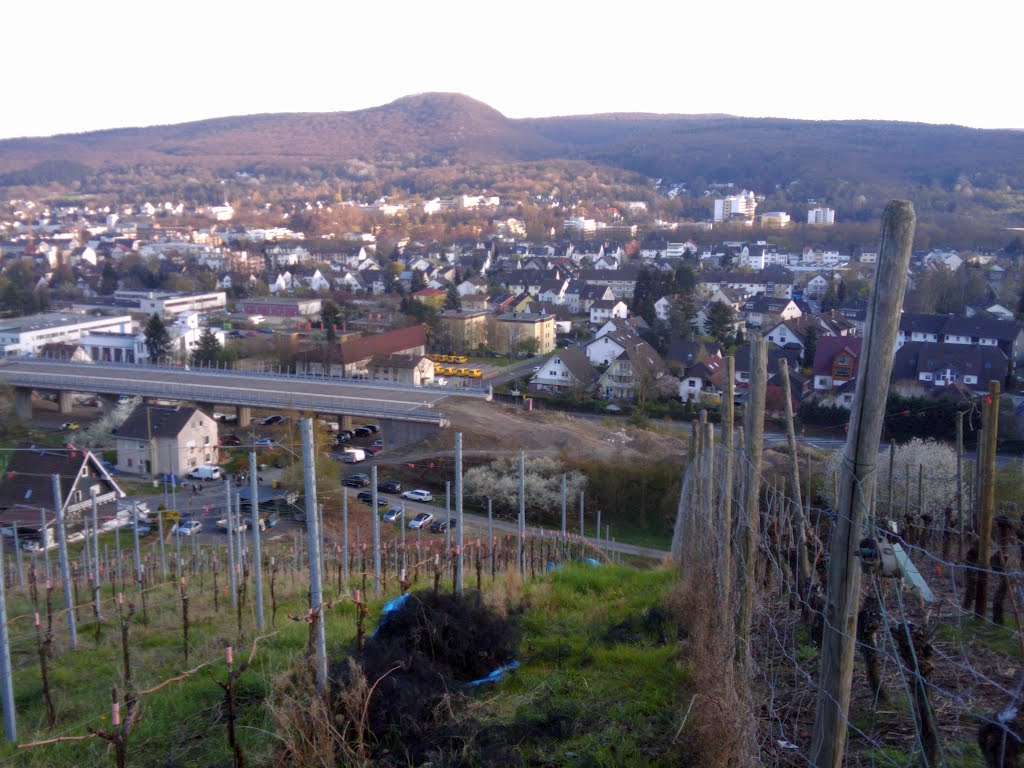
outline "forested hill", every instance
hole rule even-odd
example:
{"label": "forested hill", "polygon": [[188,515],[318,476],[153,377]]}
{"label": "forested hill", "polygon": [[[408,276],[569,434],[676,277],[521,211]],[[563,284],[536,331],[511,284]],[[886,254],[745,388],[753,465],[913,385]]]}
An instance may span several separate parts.
{"label": "forested hill", "polygon": [[[241,170],[301,177],[312,170],[320,177],[401,181],[407,189],[409,174],[426,172],[434,182],[459,175],[455,169],[496,169],[508,164],[580,162],[615,172],[634,172],[696,187],[729,181],[769,194],[773,189],[798,187],[793,195],[835,197],[844,188],[869,189],[881,196],[909,196],[912,190],[928,189],[954,197],[934,204],[955,211],[957,204],[994,209],[1014,208],[1004,198],[1024,188],[1024,131],[970,129],[958,126],[870,121],[810,121],[706,115],[611,114],[512,120],[479,101],[457,94],[432,93],[406,97],[382,106],[351,112],[271,114],[231,117],[181,124],[0,141],[0,186],[84,182],[92,175],[128,168],[227,173]],[[487,182],[487,173],[473,180]]]}

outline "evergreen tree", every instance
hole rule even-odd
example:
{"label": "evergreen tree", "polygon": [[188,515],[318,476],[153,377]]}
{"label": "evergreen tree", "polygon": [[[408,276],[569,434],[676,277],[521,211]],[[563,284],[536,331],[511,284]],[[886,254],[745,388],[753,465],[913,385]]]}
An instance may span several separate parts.
{"label": "evergreen tree", "polygon": [[822,312],[828,312],[834,309],[838,306],[838,297],[834,280],[829,279],[827,288],[821,300]]}
{"label": "evergreen tree", "polygon": [[171,344],[170,336],[160,317],[154,313],[149,320],[144,330],[145,344],[151,363],[158,363],[169,355]]}
{"label": "evergreen tree", "polygon": [[446,296],[444,306],[444,310],[452,310],[461,311],[462,309],[461,297],[457,290],[456,284],[453,282],[448,285],[446,292]]}
{"label": "evergreen tree", "polygon": [[112,295],[118,287],[118,275],[116,270],[109,260],[104,263],[98,290],[99,294],[104,295]]}
{"label": "evergreen tree", "polygon": [[671,301],[668,323],[673,338],[688,340],[693,338],[695,330],[693,323],[696,314],[696,310],[692,298],[689,294],[683,293],[673,297]]}
{"label": "evergreen tree", "polygon": [[803,366],[809,368],[813,367],[817,344],[820,334],[817,328],[811,327],[806,332],[804,341]]}
{"label": "evergreen tree", "polygon": [[708,334],[724,347],[732,337],[731,328],[734,322],[734,310],[728,305],[719,301],[711,302],[708,312]]}
{"label": "evergreen tree", "polygon": [[427,281],[425,275],[422,270],[413,270],[411,282],[410,290],[411,294],[424,289],[427,287]]}
{"label": "evergreen tree", "polygon": [[337,328],[339,324],[341,313],[339,307],[332,300],[323,300],[320,316],[322,326],[328,343],[337,340]]}
{"label": "evergreen tree", "polygon": [[211,329],[205,327],[200,336],[197,345],[192,354],[192,358],[191,362],[193,366],[208,366],[218,361],[223,350],[223,348],[217,337]]}

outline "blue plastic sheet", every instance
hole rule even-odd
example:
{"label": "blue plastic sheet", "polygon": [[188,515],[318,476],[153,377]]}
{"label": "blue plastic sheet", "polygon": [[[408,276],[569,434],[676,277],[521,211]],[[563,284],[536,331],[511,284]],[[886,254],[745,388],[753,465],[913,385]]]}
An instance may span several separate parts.
{"label": "blue plastic sheet", "polygon": [[371,636],[371,640],[380,630],[386,623],[391,613],[400,609],[409,598],[409,592],[387,602],[382,609],[382,617],[377,627]]}
{"label": "blue plastic sheet", "polygon": [[489,683],[500,681],[505,674],[519,668],[520,663],[517,659],[507,664],[497,668],[490,673],[486,677],[466,683],[464,687],[473,687]]}
{"label": "blue plastic sheet", "polygon": [[589,565],[596,567],[600,567],[601,563],[597,560],[593,558],[586,558],[585,562]]}

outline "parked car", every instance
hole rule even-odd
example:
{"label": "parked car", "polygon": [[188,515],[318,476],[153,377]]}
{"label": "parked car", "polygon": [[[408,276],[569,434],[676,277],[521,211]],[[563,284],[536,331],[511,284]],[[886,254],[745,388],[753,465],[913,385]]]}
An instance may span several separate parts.
{"label": "parked car", "polygon": [[384,444],[384,440],[379,438],[374,440],[371,444],[374,447],[383,448]]}
{"label": "parked car", "polygon": [[401,507],[392,507],[384,513],[383,518],[384,522],[397,522],[400,518],[404,516],[404,509]]}
{"label": "parked car", "polygon": [[401,493],[401,484],[396,481],[383,481],[378,484],[378,491],[385,493]]}
{"label": "parked car", "polygon": [[376,455],[384,449],[380,446],[368,446],[363,449],[366,454],[371,455]]}
{"label": "parked car", "polygon": [[338,432],[340,427],[338,421],[330,421],[322,419],[318,419],[318,424],[326,428],[331,432]]}
{"label": "parked car", "polygon": [[280,514],[276,510],[266,515],[261,515],[260,519],[261,523],[264,528],[272,528],[276,526],[280,519]]}
{"label": "parked car", "polygon": [[[369,491],[362,491],[357,494],[357,499],[362,502],[368,504],[373,504],[373,493]],[[385,499],[377,497],[377,507],[388,506],[390,502]]]}
{"label": "parked car", "polygon": [[342,460],[344,463],[353,464],[361,462],[366,460],[366,452],[361,449],[348,448],[343,451]]}
{"label": "parked car", "polygon": [[415,501],[425,502],[429,502],[433,501],[433,496],[429,491],[422,489],[417,489],[404,492],[400,495],[404,498]]}
{"label": "parked car", "polygon": [[364,473],[352,473],[344,476],[343,481],[343,486],[358,488],[366,487],[370,485],[370,477]]}
{"label": "parked car", "polygon": [[412,529],[419,529],[428,525],[433,520],[434,516],[430,513],[423,512],[418,514],[408,522],[408,527]]}
{"label": "parked car", "polygon": [[336,439],[340,440],[344,436],[348,441],[354,437],[354,431],[350,429],[344,429],[339,431]]}
{"label": "parked car", "polygon": [[357,427],[354,431],[354,437],[359,438],[370,437],[374,433],[369,428],[360,426],[362,427]]}
{"label": "parked car", "polygon": [[188,475],[190,479],[207,480],[219,480],[221,476],[220,467],[211,465],[202,465],[191,470]]}
{"label": "parked car", "polygon": [[347,434],[343,433],[338,433],[335,438],[335,445],[342,446],[350,441],[351,437]]}
{"label": "parked car", "polygon": [[275,443],[274,439],[270,437],[259,437],[254,440],[254,446],[273,446]]}
{"label": "parked car", "polygon": [[285,417],[278,415],[271,415],[264,418],[260,423],[260,424],[265,426],[283,423],[285,421]]}
{"label": "parked car", "polygon": [[373,424],[365,424],[360,426],[362,428],[370,430],[371,434],[375,434],[380,432],[380,428],[379,425]]}
{"label": "parked car", "polygon": [[453,518],[450,518],[446,520],[435,520],[430,526],[430,531],[433,533],[443,533],[450,529],[454,530],[457,524],[457,520]]}
{"label": "parked car", "polygon": [[74,431],[79,429],[80,425],[76,422],[66,422],[62,423],[60,429],[64,431]]}
{"label": "parked car", "polygon": [[197,520],[184,520],[178,527],[177,531],[180,535],[189,536],[199,533],[203,527],[202,522]]}
{"label": "parked car", "polygon": [[239,446],[243,444],[240,437],[233,434],[223,436],[220,440],[221,446]]}

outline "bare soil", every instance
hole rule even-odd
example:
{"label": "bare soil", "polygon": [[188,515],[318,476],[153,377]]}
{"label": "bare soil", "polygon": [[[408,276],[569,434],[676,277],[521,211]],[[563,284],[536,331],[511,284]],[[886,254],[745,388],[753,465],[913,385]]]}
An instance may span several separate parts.
{"label": "bare soil", "polygon": [[420,442],[408,445],[388,454],[387,458],[400,461],[453,452],[455,432],[463,433],[463,450],[468,453],[488,453],[496,455],[524,450],[533,455],[569,453],[590,458],[657,461],[667,456],[680,456],[686,453],[687,445],[678,424],[663,430],[659,425],[650,429],[643,429],[630,425],[623,419],[581,417],[553,411],[525,411],[520,407],[474,399],[453,398],[445,402],[444,409],[450,420],[449,427]]}

